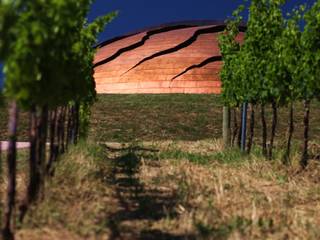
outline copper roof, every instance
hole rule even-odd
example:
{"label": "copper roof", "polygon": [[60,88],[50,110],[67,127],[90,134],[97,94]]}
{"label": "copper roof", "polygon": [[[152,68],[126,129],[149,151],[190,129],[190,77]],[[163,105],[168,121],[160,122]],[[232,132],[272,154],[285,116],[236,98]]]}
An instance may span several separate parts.
{"label": "copper roof", "polygon": [[[217,39],[218,35],[225,29],[226,25],[223,22],[202,20],[204,21],[188,21],[171,23],[145,29],[103,42],[97,46],[97,51],[95,59],[95,78],[98,93],[115,93],[119,94],[132,93],[212,93],[219,94],[221,91],[221,83],[219,79],[219,75],[222,64],[220,52]],[[241,42],[243,38],[243,32],[238,37]],[[245,32],[245,26],[241,25],[240,30]]]}

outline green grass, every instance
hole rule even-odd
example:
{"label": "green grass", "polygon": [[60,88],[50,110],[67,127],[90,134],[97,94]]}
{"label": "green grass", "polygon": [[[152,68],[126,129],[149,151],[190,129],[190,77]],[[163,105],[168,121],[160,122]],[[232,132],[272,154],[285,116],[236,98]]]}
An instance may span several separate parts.
{"label": "green grass", "polygon": [[215,162],[218,162],[222,164],[232,164],[230,165],[239,164],[249,161],[250,160],[250,156],[243,154],[240,150],[236,149],[232,149],[223,151],[219,151],[208,154],[204,154],[188,152],[176,149],[177,150],[161,151],[158,158],[163,159],[188,160],[190,162],[195,164],[204,165],[208,165]]}
{"label": "green grass", "polygon": [[195,223],[196,228],[199,233],[199,235],[205,239],[215,239],[219,240],[228,239],[231,233],[238,231],[241,233],[244,233],[248,227],[252,225],[252,221],[248,219],[246,219],[240,216],[236,216],[231,219],[227,222],[221,224],[216,227],[209,225],[204,224],[200,221]]}
{"label": "green grass", "polygon": [[[153,157],[162,160],[170,159],[175,160],[186,160],[194,164],[201,165],[210,165],[214,163],[224,164],[234,166],[239,166],[245,163],[256,161],[265,161],[260,147],[258,146],[253,148],[250,154],[244,153],[238,148],[233,148],[222,150],[224,149],[203,153],[199,153],[190,151],[186,151],[176,148],[165,149],[161,151],[156,155],[155,153]],[[281,149],[274,152],[274,160],[277,162],[281,162],[282,153]],[[294,155],[296,152],[294,150]],[[283,178],[279,180],[284,180]]]}

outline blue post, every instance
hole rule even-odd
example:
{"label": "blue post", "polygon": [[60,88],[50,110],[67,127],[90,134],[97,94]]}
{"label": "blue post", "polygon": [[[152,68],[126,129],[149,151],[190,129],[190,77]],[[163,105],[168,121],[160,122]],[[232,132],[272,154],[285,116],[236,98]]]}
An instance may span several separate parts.
{"label": "blue post", "polygon": [[246,103],[243,103],[242,110],[242,119],[241,136],[241,151],[245,152],[246,148],[246,140],[247,124],[247,113],[248,103],[244,102]]}

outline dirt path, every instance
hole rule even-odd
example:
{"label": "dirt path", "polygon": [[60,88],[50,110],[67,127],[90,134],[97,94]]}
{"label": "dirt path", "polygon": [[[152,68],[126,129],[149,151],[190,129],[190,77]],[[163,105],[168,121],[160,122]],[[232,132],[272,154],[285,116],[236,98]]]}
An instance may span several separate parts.
{"label": "dirt path", "polygon": [[[137,239],[195,239],[195,237],[184,234],[178,234],[171,231],[167,232],[161,227],[161,223],[167,219],[174,218],[177,216],[176,208],[177,202],[177,198],[176,194],[172,189],[157,185],[145,184],[141,178],[141,170],[144,159],[144,154],[147,154],[155,150],[142,149],[126,150],[108,147],[108,158],[113,162],[109,185],[114,189],[114,197],[117,203],[113,212],[106,216],[109,222],[108,226],[111,231],[111,235],[109,239],[126,239],[130,240]],[[149,170],[158,168],[158,161],[152,163],[148,163]]]}

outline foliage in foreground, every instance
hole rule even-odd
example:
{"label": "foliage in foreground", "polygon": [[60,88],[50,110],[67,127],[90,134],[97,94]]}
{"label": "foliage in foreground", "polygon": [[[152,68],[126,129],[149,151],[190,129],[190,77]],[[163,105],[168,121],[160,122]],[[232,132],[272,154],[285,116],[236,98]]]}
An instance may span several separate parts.
{"label": "foliage in foreground", "polygon": [[[8,176],[8,191],[6,199],[2,231],[2,235],[5,240],[14,238],[12,228],[13,223],[12,216],[15,208],[16,182],[16,144],[19,107],[30,113],[30,126],[29,131],[30,151],[27,187],[24,199],[19,206],[19,221],[22,222],[29,206],[38,200],[40,193],[44,194],[44,183],[47,176],[52,175],[54,164],[60,154],[64,153],[70,143],[77,143],[79,135],[85,136],[88,125],[89,106],[94,102],[96,96],[95,85],[93,77],[93,60],[95,52],[93,47],[96,43],[98,34],[103,31],[105,25],[115,17],[116,12],[97,18],[91,24],[86,21],[93,0],[55,0],[45,1],[41,0],[27,1],[0,0],[0,7],[0,61],[4,61],[5,85],[4,95],[10,100],[8,124],[9,147],[7,155]],[[50,143],[50,150],[48,159],[46,155],[46,147],[47,139]]]}
{"label": "foliage in foreground", "polygon": [[[292,135],[294,130],[293,103],[297,101],[304,101],[305,112],[303,121],[304,126],[303,149],[300,164],[303,169],[307,166],[309,157],[308,150],[309,143],[310,101],[319,98],[319,89],[320,49],[319,40],[320,20],[319,16],[320,8],[320,0],[316,1],[310,9],[306,10],[305,5],[293,10],[289,18],[285,18],[282,10],[285,0],[252,0],[249,9],[249,17],[244,42],[240,44],[236,41],[236,37],[239,33],[238,26],[242,19],[241,15],[242,7],[235,11],[233,17],[229,22],[227,29],[220,37],[220,45],[223,57],[224,65],[221,75],[223,86],[223,97],[226,106],[237,107],[244,103],[250,103],[251,114],[250,119],[250,130],[248,150],[250,153],[255,121],[255,109],[260,105],[262,132],[262,145],[263,153],[268,159],[272,159],[274,140],[278,124],[278,107],[283,106],[289,106],[287,142],[282,162],[289,164],[290,158]],[[265,107],[268,103],[272,106],[273,116],[270,134],[270,139],[267,145],[267,124],[265,118]],[[303,30],[299,29],[302,19],[305,23]]]}

